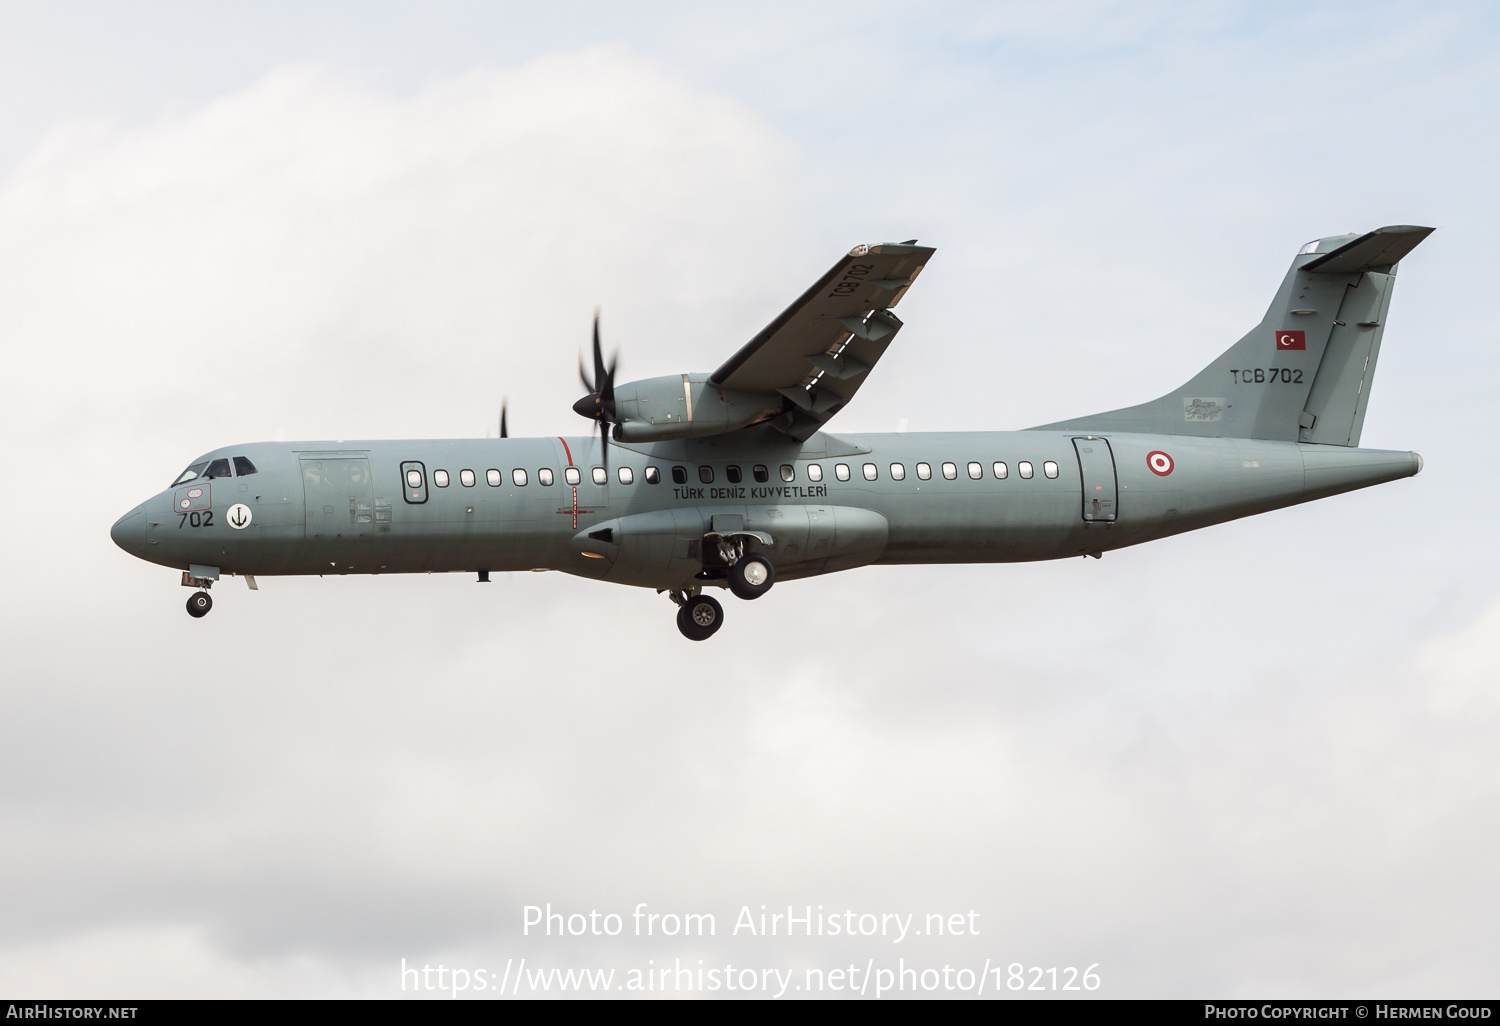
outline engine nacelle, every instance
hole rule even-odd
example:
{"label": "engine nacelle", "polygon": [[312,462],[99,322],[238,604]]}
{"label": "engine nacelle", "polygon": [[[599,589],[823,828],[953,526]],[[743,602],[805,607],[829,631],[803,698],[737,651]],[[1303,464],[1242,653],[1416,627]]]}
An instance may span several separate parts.
{"label": "engine nacelle", "polygon": [[707,374],[681,374],[651,378],[615,385],[615,425],[612,437],[621,442],[646,442],[714,435],[736,430],[779,416],[787,404],[780,394],[752,393],[724,389],[710,384]]}

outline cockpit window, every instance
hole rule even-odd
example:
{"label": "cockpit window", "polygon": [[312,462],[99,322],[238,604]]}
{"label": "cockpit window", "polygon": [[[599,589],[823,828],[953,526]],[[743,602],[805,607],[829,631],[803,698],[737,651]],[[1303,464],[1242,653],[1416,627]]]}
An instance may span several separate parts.
{"label": "cockpit window", "polygon": [[187,482],[195,479],[202,475],[204,470],[208,466],[208,462],[204,461],[193,465],[185,469],[177,479],[173,483],[174,486],[183,484]]}
{"label": "cockpit window", "polygon": [[203,475],[206,479],[227,478],[231,476],[229,460],[225,458],[213,460]]}
{"label": "cockpit window", "polygon": [[242,456],[237,456],[233,458],[236,476],[243,477],[257,473],[257,469],[253,463],[247,458]]}

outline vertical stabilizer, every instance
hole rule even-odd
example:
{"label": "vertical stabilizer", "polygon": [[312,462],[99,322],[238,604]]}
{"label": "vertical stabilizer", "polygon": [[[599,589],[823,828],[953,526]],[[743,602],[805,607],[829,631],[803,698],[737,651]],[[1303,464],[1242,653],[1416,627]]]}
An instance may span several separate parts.
{"label": "vertical stabilizer", "polygon": [[1048,428],[1097,432],[1118,431],[1267,439],[1358,446],[1398,261],[1434,230],[1424,226],[1389,226],[1366,234],[1329,237],[1309,243],[1300,250],[1260,324],[1185,385],[1151,403],[1042,426]]}

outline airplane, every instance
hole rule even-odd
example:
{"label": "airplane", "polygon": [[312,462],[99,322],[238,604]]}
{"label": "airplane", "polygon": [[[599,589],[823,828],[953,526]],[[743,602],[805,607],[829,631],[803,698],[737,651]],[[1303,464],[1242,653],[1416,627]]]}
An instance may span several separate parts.
{"label": "airplane", "polygon": [[1182,387],[1140,405],[1009,432],[832,434],[824,427],[849,403],[904,326],[894,311],[936,250],[909,242],[857,246],[713,373],[681,373],[615,384],[615,364],[604,361],[595,311],[592,376],[579,366],[586,393],[573,408],[599,428],[581,437],[510,438],[503,404],[498,439],[260,442],[227,446],[197,457],[165,488],[118,519],[110,537],[133,556],[181,571],[192,617],[208,613],[213,583],[236,574],[257,590],[257,578],[278,575],[466,572],[488,582],[491,573],[550,570],[663,592],[677,605],[677,628],[691,641],[707,640],[723,625],[724,609],[711,590],[758,600],[777,583],[875,564],[1012,562],[1086,557],[1420,473],[1418,453],[1358,448],[1398,263],[1434,229],[1391,225],[1371,232],[1318,238],[1299,249],[1262,321]]}

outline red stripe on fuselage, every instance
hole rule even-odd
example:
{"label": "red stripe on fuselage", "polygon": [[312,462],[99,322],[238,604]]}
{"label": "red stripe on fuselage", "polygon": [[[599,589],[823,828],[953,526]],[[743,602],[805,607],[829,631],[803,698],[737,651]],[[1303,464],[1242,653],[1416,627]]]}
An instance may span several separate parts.
{"label": "red stripe on fuselage", "polygon": [[573,461],[571,456],[571,452],[565,440],[559,436],[559,440],[562,444],[566,452],[569,467],[573,466]]}

